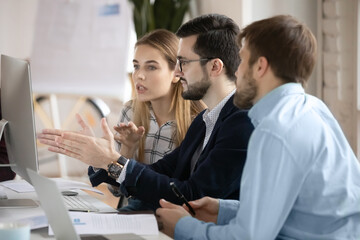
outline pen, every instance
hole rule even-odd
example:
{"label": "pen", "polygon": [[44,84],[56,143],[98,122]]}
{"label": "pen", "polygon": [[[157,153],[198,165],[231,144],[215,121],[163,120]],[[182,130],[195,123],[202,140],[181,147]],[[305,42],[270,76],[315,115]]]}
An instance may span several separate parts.
{"label": "pen", "polygon": [[193,208],[192,208],[187,200],[177,187],[174,182],[170,182],[170,186],[175,195],[182,200],[189,209],[193,216],[195,216],[195,212]]}

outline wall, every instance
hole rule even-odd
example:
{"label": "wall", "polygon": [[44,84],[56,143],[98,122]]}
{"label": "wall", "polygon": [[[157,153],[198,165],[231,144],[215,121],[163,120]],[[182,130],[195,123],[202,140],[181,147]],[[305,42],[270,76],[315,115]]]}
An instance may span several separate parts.
{"label": "wall", "polygon": [[[317,35],[318,29],[318,0],[238,0],[230,0],[222,1],[220,5],[218,0],[197,0],[198,13],[199,15],[209,13],[217,13],[224,14],[234,19],[237,24],[242,27],[254,21],[272,16],[278,14],[291,14],[307,24],[312,31]],[[321,91],[319,91],[318,76],[321,69],[319,64],[309,81],[306,91],[311,94],[321,97]]]}
{"label": "wall", "polygon": [[[242,0],[244,8],[248,8],[250,12],[247,16],[245,14],[244,24],[248,24],[253,21],[258,20],[280,14],[287,14],[291,15],[295,17],[306,24],[311,30],[318,39],[318,4],[316,0],[265,0]],[[317,96],[321,98],[318,85],[318,71],[321,71],[320,65],[318,64],[309,80],[307,85],[306,92]]]}
{"label": "wall", "polygon": [[196,3],[197,9],[197,14],[200,15],[210,13],[214,13],[223,14],[231,18],[240,26],[244,25],[243,24],[242,3],[243,5],[242,0],[227,0],[223,1],[215,0],[191,0]]}
{"label": "wall", "polygon": [[[0,0],[0,54],[8,55],[19,58],[27,58],[30,56],[32,44],[35,18],[36,12],[37,0]],[[1,78],[0,80],[0,88],[1,86]],[[1,63],[0,65],[0,72],[1,70]]]}
{"label": "wall", "polygon": [[35,20],[37,4],[37,0],[0,0],[0,53],[10,55],[14,57],[22,58],[26,58],[30,56],[32,45]]}
{"label": "wall", "polygon": [[199,14],[212,13],[221,13],[233,18],[241,26],[246,25],[256,20],[268,17],[277,14],[291,14],[307,24],[315,35],[318,41],[318,59],[316,68],[309,81],[307,92],[320,98],[325,102],[338,121],[355,153],[360,156],[360,117],[360,98],[356,97],[360,89],[360,85],[357,84],[357,78],[360,78],[360,72],[357,68],[360,64],[360,51],[358,48],[358,30],[360,27],[358,16],[360,13],[360,0],[249,0],[227,0],[219,4],[217,0],[198,0],[198,7]]}
{"label": "wall", "polygon": [[357,151],[357,131],[353,131],[357,128],[357,97],[356,62],[356,51],[358,43],[356,34],[357,30],[357,0],[349,0],[345,1],[339,0],[323,0],[322,9],[322,17],[323,25],[322,29],[323,37],[323,68],[323,100],[329,107],[336,118],[339,122],[347,138],[355,152]]}
{"label": "wall", "polygon": [[[30,58],[32,49],[35,24],[38,2],[38,0],[0,0],[0,54],[9,55],[18,58]],[[40,172],[49,176],[58,177],[58,168],[57,164],[53,162],[53,159],[40,154],[39,155],[40,165]],[[66,117],[68,112],[73,108],[68,105],[73,106],[78,102],[78,96],[64,96],[58,96],[60,116],[68,120]],[[111,113],[108,117],[110,127],[111,126],[115,125],[118,119],[120,110],[122,103],[119,99],[115,98],[102,98],[111,107]],[[83,164],[79,161],[69,160],[68,164],[72,167],[67,175],[74,176],[78,176],[82,175],[87,176],[87,165]],[[45,103],[44,109],[46,113],[35,113],[35,117],[38,125],[42,123],[38,120],[39,116],[48,117],[51,119],[50,114],[50,110],[46,107],[48,103]],[[64,124],[68,121],[65,121],[61,124]],[[1,85],[1,78],[0,80],[0,87]]]}

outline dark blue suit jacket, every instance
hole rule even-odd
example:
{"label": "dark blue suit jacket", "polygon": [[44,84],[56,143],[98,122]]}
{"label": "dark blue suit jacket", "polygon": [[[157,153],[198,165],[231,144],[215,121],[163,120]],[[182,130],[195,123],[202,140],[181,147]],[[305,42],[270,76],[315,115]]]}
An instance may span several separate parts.
{"label": "dark blue suit jacket", "polygon": [[[128,164],[125,181],[120,186],[122,193],[127,196],[131,195],[141,200],[149,205],[155,210],[159,205],[159,199],[163,198],[171,202],[178,204],[184,203],[176,197],[169,186],[170,182],[174,182],[183,194],[189,200],[195,200],[205,196],[227,199],[239,199],[240,182],[243,168],[245,163],[248,143],[251,134],[254,128],[247,115],[247,111],[236,108],[233,103],[233,97],[231,97],[221,111],[212,133],[206,146],[202,152],[197,162],[194,172],[190,175],[190,169],[192,156],[204,139],[206,128],[202,116],[204,112],[200,113],[191,124],[183,141],[179,147],[154,164],[148,165],[141,164],[134,160],[130,160]],[[89,167],[89,174],[91,182],[96,185],[104,181],[109,183],[116,184],[111,178],[104,179],[107,175],[105,170],[95,173]]]}

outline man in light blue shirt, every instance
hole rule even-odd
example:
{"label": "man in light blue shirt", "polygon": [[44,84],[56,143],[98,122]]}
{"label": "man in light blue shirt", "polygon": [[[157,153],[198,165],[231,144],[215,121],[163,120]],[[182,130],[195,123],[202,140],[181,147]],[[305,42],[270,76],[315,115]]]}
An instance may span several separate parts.
{"label": "man in light blue shirt", "polygon": [[164,200],[159,201],[162,207],[156,211],[164,227],[164,232],[176,239],[300,239],[318,240],[343,239],[360,239],[360,166],[341,129],[336,120],[322,101],[305,93],[303,88],[314,67],[316,55],[316,40],[308,28],[290,16],[276,16],[271,18],[255,22],[243,29],[238,40],[241,47],[240,54],[242,60],[237,72],[237,90],[233,102],[239,107],[254,106],[250,109],[249,114],[255,129],[250,139],[247,158],[241,182],[241,193],[239,201],[231,200],[220,200],[207,197],[190,203],[196,214],[194,219],[185,209]]}

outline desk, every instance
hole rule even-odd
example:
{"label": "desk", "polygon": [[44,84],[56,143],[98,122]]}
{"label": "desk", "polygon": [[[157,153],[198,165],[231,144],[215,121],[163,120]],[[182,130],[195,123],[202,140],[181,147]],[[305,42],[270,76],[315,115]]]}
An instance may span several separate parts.
{"label": "desk", "polygon": [[[110,240],[119,240],[123,239],[130,240],[139,240],[143,239],[148,240],[169,240],[173,239],[168,237],[168,236],[161,232],[160,231],[158,236],[139,236],[131,234],[127,234],[121,235],[124,237],[119,237],[119,235],[114,236],[108,235],[106,235],[104,236]],[[35,229],[37,230],[32,230],[31,235],[31,240],[53,240],[55,239],[54,236],[49,236],[48,233],[48,228],[46,227],[47,228]]]}
{"label": "desk", "polygon": [[[0,208],[0,222],[18,221],[22,219],[31,219],[37,222],[37,227],[42,227],[31,231],[31,240],[40,240],[45,239],[49,240],[51,239],[55,239],[54,236],[50,236],[47,234],[48,232],[47,222],[44,211],[39,207],[34,208],[20,208],[18,209]],[[97,194],[91,194],[91,196],[84,192],[79,189],[79,195],[85,198],[89,201],[102,212],[117,212],[112,208],[96,198],[102,198],[102,196]],[[36,194],[35,192],[23,193],[18,193],[4,187],[4,191],[5,191],[9,199],[24,198],[37,200]],[[167,240],[172,239],[160,232],[158,236],[144,236],[128,235],[124,235],[124,239],[136,239],[163,240]],[[115,238],[110,235],[105,236],[110,240]],[[116,239],[121,239],[117,235]]]}
{"label": "desk", "polygon": [[120,197],[115,197],[109,190],[106,183],[102,183],[96,187],[94,188],[104,193],[104,195],[100,195],[96,193],[89,190],[82,190],[91,196],[95,197],[96,198],[113,208],[116,209],[118,205]]}

